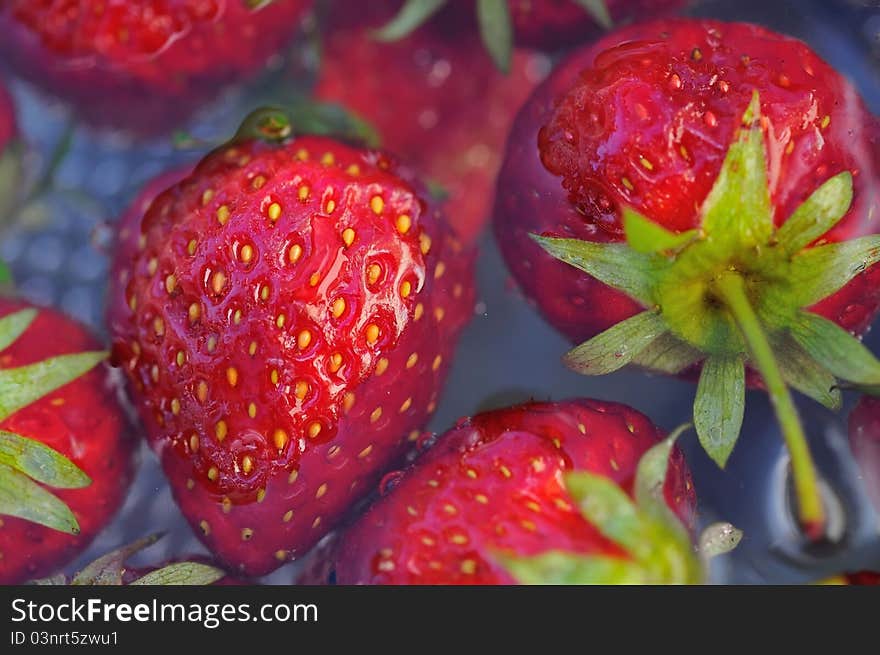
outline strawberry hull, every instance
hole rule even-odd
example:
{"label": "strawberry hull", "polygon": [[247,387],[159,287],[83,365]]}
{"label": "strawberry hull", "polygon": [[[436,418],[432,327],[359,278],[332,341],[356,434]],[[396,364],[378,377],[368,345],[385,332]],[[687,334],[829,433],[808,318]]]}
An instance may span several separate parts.
{"label": "strawberry hull", "polygon": [[261,575],[303,554],[329,530],[355,500],[372,489],[382,471],[405,452],[436,406],[459,333],[472,314],[474,296],[472,280],[473,253],[462,248],[407,174],[381,153],[354,149],[325,138],[301,137],[279,146],[247,141],[213,152],[184,180],[160,195],[148,209],[140,228],[127,236],[137,252],[130,258],[123,246],[114,265],[108,320],[114,339],[114,359],[127,372],[135,402],[183,514],[216,557],[232,570],[251,576]]}
{"label": "strawberry hull", "polygon": [[[753,89],[760,88],[762,108],[769,125],[770,185],[777,224],[790,214],[818,184],[842,170],[854,171],[855,200],[846,216],[825,238],[837,242],[877,232],[869,218],[877,209],[877,124],[849,83],[799,41],[771,33],[755,26],[704,21],[660,21],[622,29],[563,61],[521,110],[514,124],[498,183],[494,217],[495,236],[510,270],[525,293],[554,327],[576,342],[584,341],[637,313],[642,307],[622,294],[546,254],[528,234],[560,236],[598,242],[623,241],[619,210],[625,203],[674,232],[695,227],[699,209],[719,171],[730,139]],[[875,266],[811,309],[856,333],[864,332],[880,306],[880,271]],[[779,71],[769,63],[779,61],[780,42],[786,49]],[[739,55],[748,52],[748,64]]]}
{"label": "strawberry hull", "polygon": [[[19,76],[72,103],[81,117],[95,126],[127,129],[144,136],[160,134],[177,125],[226,86],[255,76],[290,40],[311,2],[300,0],[279,0],[255,11],[248,10],[244,1],[234,0],[192,8],[178,0],[155,7],[113,0],[96,13],[86,6],[79,7],[85,15],[72,19],[47,2],[6,2],[0,10],[0,31],[5,35],[0,44],[0,59]],[[155,15],[144,15],[149,8]]]}
{"label": "strawberry hull", "polygon": [[[133,441],[128,423],[116,399],[117,391],[106,366],[101,366],[11,415],[0,423],[0,429],[37,440],[67,457],[91,478],[91,485],[80,489],[53,490],[56,496],[69,506],[79,524],[80,532],[73,536],[13,517],[3,516],[0,527],[0,584],[13,584],[48,575],[56,571],[82,551],[111,519],[124,500],[135,469]],[[77,324],[57,312],[41,309],[33,324],[13,345],[3,351],[2,368],[24,366],[51,356],[97,349],[98,343]],[[0,303],[0,317],[30,307],[26,303],[3,299]]]}

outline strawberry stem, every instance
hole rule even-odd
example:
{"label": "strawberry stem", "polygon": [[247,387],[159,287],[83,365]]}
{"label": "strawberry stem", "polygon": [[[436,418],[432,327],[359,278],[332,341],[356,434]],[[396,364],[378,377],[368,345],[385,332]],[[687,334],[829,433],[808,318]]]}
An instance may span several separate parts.
{"label": "strawberry stem", "polygon": [[726,272],[716,280],[714,289],[717,295],[733,316],[750,351],[751,361],[757,368],[763,379],[774,408],[790,456],[795,490],[802,528],[809,539],[818,540],[823,536],[825,518],[816,469],[794,404],[766,335],[748,297],[742,276],[734,272]]}

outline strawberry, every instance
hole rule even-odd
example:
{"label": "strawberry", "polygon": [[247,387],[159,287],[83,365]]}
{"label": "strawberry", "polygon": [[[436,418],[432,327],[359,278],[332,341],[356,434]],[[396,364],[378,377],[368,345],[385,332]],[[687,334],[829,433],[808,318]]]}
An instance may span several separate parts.
{"label": "strawberry", "polygon": [[[649,582],[695,581],[701,577],[693,563],[689,530],[695,498],[689,472],[678,450],[670,456],[673,438],[661,442],[662,434],[644,415],[624,405],[592,400],[573,400],[556,403],[530,403],[489,412],[461,421],[403,473],[394,474],[394,485],[341,538],[335,553],[335,577],[338,584],[508,584],[512,582]],[[571,574],[590,571],[586,579]]]}
{"label": "strawberry", "polygon": [[[281,114],[258,112],[249,122],[259,139],[242,132],[236,141],[209,154],[187,178],[158,196],[142,219],[134,257],[121,252],[114,264],[107,321],[113,337],[113,358],[128,376],[134,399],[182,512],[209,548],[226,565],[249,576],[261,575],[306,552],[401,453],[434,409],[459,334],[473,307],[472,256],[453,239],[444,221],[405,170],[382,152],[348,146],[327,137],[289,136],[289,125]],[[265,135],[269,125],[277,127],[276,139]]]}
{"label": "strawberry", "polygon": [[176,0],[129,2],[122,0],[9,0],[0,4],[0,55],[19,74],[74,104],[80,115],[95,125],[125,128],[148,135],[172,128],[229,82],[243,81],[258,72],[270,57],[279,52],[297,31],[297,24],[312,4],[309,0],[276,0],[267,3],[250,0]]}
{"label": "strawberry", "polygon": [[460,33],[462,24],[471,24],[473,33],[479,32],[486,49],[501,70],[508,70],[512,45],[553,51],[592,38],[602,29],[608,29],[615,23],[642,20],[669,12],[682,6],[684,0],[480,0],[450,2],[446,0],[405,0],[393,18],[379,31],[378,36],[386,40],[396,39],[406,35],[432,18],[456,33]]}
{"label": "strawberry", "polygon": [[21,163],[21,149],[18,142],[14,103],[1,78],[0,80],[0,224],[5,223],[13,209],[22,178]]}
{"label": "strawberry", "polygon": [[864,485],[869,497],[879,512],[880,510],[880,398],[869,396],[863,396],[850,414],[848,421],[849,441],[853,455],[860,468]]}
{"label": "strawberry", "polygon": [[215,585],[226,586],[246,583],[226,575],[207,558],[200,556],[166,562],[158,565],[138,568],[127,566],[127,560],[144,549],[156,543],[164,535],[154,534],[119,548],[96,559],[70,578],[62,573],[35,582],[42,585],[99,585],[103,586],[138,585]]}
{"label": "strawberry", "polygon": [[514,126],[499,179],[494,224],[498,243],[514,276],[550,322],[576,341],[591,339],[565,356],[569,366],[585,374],[604,374],[631,363],[664,373],[699,372],[694,419],[702,444],[720,466],[724,466],[740,431],[748,366],[750,382],[768,388],[790,450],[804,527],[814,536],[822,531],[823,513],[813,464],[787,388],[788,384],[832,408],[840,406],[839,380],[866,385],[880,379],[880,365],[851,333],[863,331],[878,310],[880,268],[869,268],[880,254],[880,242],[869,219],[878,209],[877,125],[850,84],[802,43],[753,25],[684,19],[643,24],[620,30],[566,60],[524,106]]}
{"label": "strawberry", "polygon": [[[370,122],[378,130],[383,146],[414,166],[423,176],[441,187],[451,209],[450,222],[465,243],[474,241],[488,221],[496,174],[501,162],[501,152],[516,111],[543,74],[542,57],[520,50],[513,55],[510,74],[504,77],[481,52],[480,42],[472,35],[454,36],[430,25],[416,34],[392,43],[380,43],[363,27],[364,17],[355,11],[353,16],[333,20],[325,36],[320,73],[315,93],[318,98],[344,105]],[[393,102],[388,96],[393,88]],[[371,2],[370,11],[377,11]]]}
{"label": "strawberry", "polygon": [[133,474],[133,444],[106,367],[99,365],[107,353],[97,351],[97,343],[80,325],[53,310],[35,308],[16,300],[0,297],[0,485],[0,584],[12,584],[50,573],[74,558],[107,523],[122,503]]}
{"label": "strawberry", "polygon": [[844,577],[846,584],[855,585],[880,585],[880,572],[868,571],[860,571],[847,574]]}

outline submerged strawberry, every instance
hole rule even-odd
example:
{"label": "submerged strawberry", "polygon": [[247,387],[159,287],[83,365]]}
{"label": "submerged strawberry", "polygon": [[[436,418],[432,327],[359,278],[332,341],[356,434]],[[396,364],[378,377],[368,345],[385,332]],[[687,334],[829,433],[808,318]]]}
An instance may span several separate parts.
{"label": "submerged strawberry", "polygon": [[10,0],[0,4],[0,55],[17,73],[74,104],[79,114],[93,124],[130,129],[149,134],[164,131],[176,124],[228,83],[242,81],[256,74],[295,35],[298,23],[311,5],[310,0],[275,0],[267,3],[250,0],[180,0],[129,2],[122,0]]}
{"label": "submerged strawberry", "polygon": [[[325,34],[320,74],[315,92],[317,97],[343,105],[366,119],[378,130],[383,146],[416,168],[428,180],[438,185],[448,201],[450,222],[465,243],[474,241],[489,220],[495,178],[501,163],[501,152],[516,111],[545,72],[543,58],[521,50],[513,55],[509,76],[502,75],[481,52],[482,46],[473,35],[453,35],[430,25],[413,35],[392,43],[379,43],[365,27],[364,9],[358,14],[334,18]],[[369,11],[379,12],[371,3]]]}
{"label": "submerged strawberry", "polygon": [[567,583],[605,582],[695,582],[701,578],[700,566],[694,561],[689,532],[681,522],[690,525],[695,500],[690,475],[679,452],[671,455],[673,438],[660,442],[662,434],[644,415],[620,404],[588,400],[574,400],[557,403],[531,403],[485,413],[463,421],[444,435],[405,472],[396,476],[394,487],[343,535],[335,549],[335,577],[338,584],[505,584],[513,581]]}
{"label": "submerged strawberry", "polygon": [[591,375],[607,373],[630,363],[673,375],[702,364],[694,415],[701,442],[720,466],[727,461],[742,421],[747,368],[757,370],[775,405],[790,452],[805,526],[812,535],[821,532],[823,513],[812,462],[786,385],[790,385],[832,408],[840,405],[837,379],[865,385],[880,382],[880,364],[850,333],[864,330],[878,309],[880,268],[869,268],[880,255],[880,241],[869,218],[877,211],[876,124],[849,83],[802,43],[753,25],[682,19],[644,24],[616,32],[564,62],[524,107],[513,130],[499,182],[494,231],[511,271],[548,320],[575,340],[591,339],[565,358],[573,369]]}
{"label": "submerged strawberry", "polygon": [[[135,401],[183,513],[218,559],[249,575],[260,575],[307,551],[400,454],[434,410],[459,332],[472,313],[472,256],[453,240],[443,219],[401,167],[381,152],[356,148],[322,137],[285,138],[289,128],[281,127],[275,139],[241,138],[207,156],[188,177],[156,197],[136,234],[137,254],[115,259],[108,320],[114,343],[114,359],[128,375]],[[286,125],[282,116],[270,113],[252,125]]]}
{"label": "submerged strawberry", "polygon": [[377,35],[382,39],[391,40],[405,36],[430,19],[445,25],[449,30],[460,33],[463,23],[480,35],[484,46],[501,70],[508,70],[513,45],[552,51],[593,38],[600,29],[609,29],[613,24],[647,19],[681,7],[684,0],[478,0],[450,2],[446,0],[404,0],[392,20],[386,23]]}
{"label": "submerged strawberry", "polygon": [[81,551],[111,518],[122,503],[133,473],[133,442],[127,437],[127,424],[102,361],[106,353],[96,351],[97,343],[79,324],[51,310],[34,308],[23,302],[0,297],[0,487],[0,584],[12,584],[54,572]]}

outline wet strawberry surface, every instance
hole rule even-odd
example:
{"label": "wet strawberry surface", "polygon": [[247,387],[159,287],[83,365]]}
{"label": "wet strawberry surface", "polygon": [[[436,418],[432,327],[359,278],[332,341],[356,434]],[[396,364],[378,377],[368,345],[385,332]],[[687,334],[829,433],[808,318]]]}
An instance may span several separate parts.
{"label": "wet strawberry surface", "polygon": [[[77,125],[67,154],[57,171],[55,189],[25,209],[0,241],[0,255],[11,267],[24,297],[57,307],[101,330],[113,224],[147,181],[162,172],[201,158],[206,148],[175,149],[167,137],[144,141]],[[548,326],[515,290],[490,236],[480,239],[475,317],[462,336],[447,384],[428,429],[441,433],[462,416],[524,400],[588,396],[629,403],[668,430],[689,417],[694,385],[684,381],[650,378],[636,371],[625,371],[600,379],[588,379],[566,370],[558,361],[570,344]],[[722,475],[701,451],[692,433],[681,441],[693,473],[703,522],[724,518],[744,529],[749,536],[729,559],[729,568],[717,572],[720,579],[741,582],[808,580],[802,560],[766,550],[767,541],[791,539],[782,503],[755,500],[780,493],[782,448],[766,397],[756,392],[749,402],[742,442]],[[740,3],[698,2],[697,13],[724,19],[754,20],[806,40],[818,53],[850,77],[874,113],[880,112],[880,56],[870,50],[870,25],[880,25],[880,13],[861,8],[851,14],[830,7],[835,3],[752,0]],[[174,503],[156,458],[144,446],[141,466],[132,491],[114,523],[102,533],[75,566],[153,529],[168,529],[169,537],[153,548],[149,556],[158,560],[184,552],[201,552],[201,546]],[[19,106],[19,127],[36,154],[29,163],[36,169],[44,167],[64,135],[69,118],[65,107],[18,80],[10,86]],[[244,112],[254,104],[241,89],[231,91],[195,115],[185,129],[199,138],[219,140],[233,131]],[[841,434],[846,409],[835,417],[805,403],[805,421],[818,450],[821,468],[833,480],[853,474],[847,451],[823,446],[828,435]],[[843,504],[854,518],[850,538],[865,548],[875,536],[864,492],[849,481],[841,484]],[[289,583],[298,564],[290,563],[267,578],[267,582]],[[880,346],[880,336],[874,331],[865,341],[876,352]],[[856,563],[860,568],[872,564],[863,557]],[[832,560],[825,560],[822,568],[833,570]]]}

